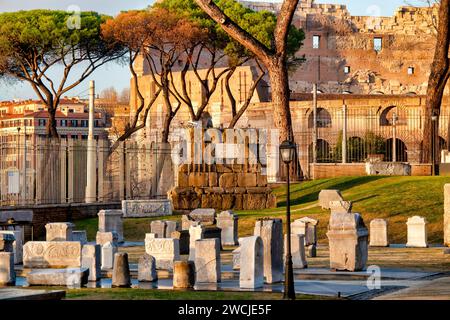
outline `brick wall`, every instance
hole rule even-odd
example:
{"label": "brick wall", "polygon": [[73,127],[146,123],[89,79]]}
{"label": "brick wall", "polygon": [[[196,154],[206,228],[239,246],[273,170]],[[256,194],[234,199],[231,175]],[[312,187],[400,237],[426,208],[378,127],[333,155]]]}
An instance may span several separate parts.
{"label": "brick wall", "polygon": [[[120,209],[122,204],[118,202],[116,203],[107,203],[85,204],[70,204],[48,205],[41,205],[22,207],[3,207],[1,211],[16,210],[33,210],[34,239],[35,239],[45,236],[45,224],[51,222],[69,222],[92,217],[97,217],[98,212],[103,209]],[[26,239],[30,238],[29,230],[26,227]]]}

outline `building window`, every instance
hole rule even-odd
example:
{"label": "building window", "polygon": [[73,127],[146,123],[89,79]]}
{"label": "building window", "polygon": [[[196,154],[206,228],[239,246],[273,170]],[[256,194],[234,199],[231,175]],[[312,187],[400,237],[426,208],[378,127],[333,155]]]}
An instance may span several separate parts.
{"label": "building window", "polygon": [[88,121],[86,120],[81,120],[81,127],[88,127]]}
{"label": "building window", "polygon": [[67,127],[67,120],[61,120],[61,126],[63,127]]}
{"label": "building window", "polygon": [[346,74],[350,74],[351,70],[350,66],[345,66],[344,69],[344,73]]}
{"label": "building window", "polygon": [[318,35],[314,35],[312,39],[313,47],[313,49],[319,49],[320,47],[320,36]]}
{"label": "building window", "polygon": [[374,40],[374,50],[378,52],[380,52],[382,49],[382,38],[380,37],[375,37]]}
{"label": "building window", "polygon": [[414,67],[408,67],[408,75],[413,75],[415,70]]}
{"label": "building window", "polygon": [[42,126],[46,126],[46,119],[39,119],[38,121],[38,125],[42,127]]}
{"label": "building window", "polygon": [[78,127],[78,121],[76,120],[71,120],[70,123],[71,123],[71,127]]}

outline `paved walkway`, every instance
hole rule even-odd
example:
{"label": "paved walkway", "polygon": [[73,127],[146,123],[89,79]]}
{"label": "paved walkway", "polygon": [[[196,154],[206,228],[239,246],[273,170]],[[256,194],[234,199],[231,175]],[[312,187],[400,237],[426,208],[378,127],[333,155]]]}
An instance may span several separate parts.
{"label": "paved walkway", "polygon": [[372,300],[450,300],[450,277],[443,277],[428,281],[418,281],[409,288],[400,290],[392,293],[376,297]]}

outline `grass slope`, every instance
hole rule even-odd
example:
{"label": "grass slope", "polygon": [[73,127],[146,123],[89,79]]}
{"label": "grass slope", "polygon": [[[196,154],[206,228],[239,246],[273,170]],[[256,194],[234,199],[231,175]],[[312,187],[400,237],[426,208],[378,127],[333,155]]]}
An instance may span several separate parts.
{"label": "grass slope", "polygon": [[[428,229],[429,243],[442,243],[443,235],[443,187],[445,183],[450,183],[450,177],[401,177],[365,176],[363,177],[347,177],[309,181],[291,185],[292,220],[305,216],[309,216],[320,220],[318,234],[320,241],[326,241],[326,230],[330,212],[322,210],[316,206],[319,192],[323,189],[340,189],[345,199],[353,201],[353,212],[361,213],[367,226],[372,218],[388,218],[390,242],[395,243],[406,243],[406,220],[413,215],[425,216],[428,221]],[[239,219],[239,236],[252,235],[255,219],[262,217],[273,217],[284,218],[286,197],[285,187],[280,187],[274,190],[278,200],[278,208],[256,211],[238,211]],[[124,233],[127,240],[143,241],[146,232],[150,232],[150,219],[124,219]],[[87,229],[89,239],[94,240],[97,227],[97,219],[88,219],[75,222],[78,229]],[[181,215],[174,215],[169,219],[181,219]]]}

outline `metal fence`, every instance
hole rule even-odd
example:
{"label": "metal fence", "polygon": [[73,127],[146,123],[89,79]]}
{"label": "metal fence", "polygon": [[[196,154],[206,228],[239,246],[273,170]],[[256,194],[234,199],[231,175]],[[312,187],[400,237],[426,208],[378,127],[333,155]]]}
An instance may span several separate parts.
{"label": "metal fence", "polygon": [[[22,136],[12,141],[2,143],[0,147],[0,206],[45,204],[78,203],[85,202],[85,196],[87,177],[87,157],[88,147],[87,140],[65,139],[27,138],[26,143]],[[165,176],[166,183],[161,184],[161,177],[164,173],[155,171],[158,158],[171,153],[156,143],[140,144],[133,142],[121,143],[117,149],[111,152],[109,140],[96,140],[95,145],[95,165],[96,169],[95,188],[95,201],[102,202],[119,201],[123,199],[146,199],[166,196],[167,189],[164,185],[173,185],[173,178]],[[172,171],[172,168],[165,168],[165,171]]]}
{"label": "metal fence", "polygon": [[[389,162],[393,161],[415,163],[420,163],[422,153],[424,116],[421,108],[380,107],[350,108],[345,106],[333,108],[318,108],[316,114],[316,127],[314,123],[314,115],[312,110],[306,114],[303,122],[295,132],[296,139],[303,169],[313,163],[360,163],[374,158]],[[439,122],[439,146],[441,150],[447,148],[449,117],[449,110],[444,109]]]}

